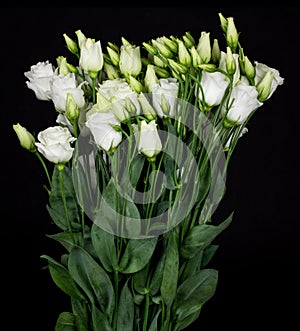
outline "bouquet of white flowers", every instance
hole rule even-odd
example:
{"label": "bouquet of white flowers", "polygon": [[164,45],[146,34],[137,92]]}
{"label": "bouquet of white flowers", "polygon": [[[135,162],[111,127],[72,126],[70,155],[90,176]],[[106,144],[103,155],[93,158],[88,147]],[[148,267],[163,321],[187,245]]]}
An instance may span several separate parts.
{"label": "bouquet of white flowers", "polygon": [[108,41],[104,53],[101,41],[85,36],[81,30],[75,31],[76,41],[64,34],[66,45],[70,53],[70,62],[65,56],[58,56],[56,65],[46,61],[35,64],[25,73],[27,85],[38,99],[52,102],[57,115],[56,123],[35,135],[19,124],[12,125],[21,145],[39,158],[48,181],[45,185],[49,198],[46,208],[57,232],[46,235],[58,243],[63,251],[59,261],[45,254],[41,256],[45,261],[54,282],[70,299],[70,311],[59,313],[54,330],[93,331],[178,331],[186,328],[198,318],[202,307],[215,293],[219,273],[208,265],[218,247],[213,240],[230,224],[233,214],[223,221],[213,220],[213,214],[224,195],[228,165],[240,137],[248,131],[247,123],[254,114],[284,81],[277,70],[257,61],[251,61],[245,53],[232,17],[225,17],[219,12],[220,25],[224,35],[225,46],[223,51],[217,39],[212,40],[209,32],[203,32],[195,39],[188,31],[180,37],[164,36],[143,42],[142,47],[134,45],[121,36],[121,46]]}

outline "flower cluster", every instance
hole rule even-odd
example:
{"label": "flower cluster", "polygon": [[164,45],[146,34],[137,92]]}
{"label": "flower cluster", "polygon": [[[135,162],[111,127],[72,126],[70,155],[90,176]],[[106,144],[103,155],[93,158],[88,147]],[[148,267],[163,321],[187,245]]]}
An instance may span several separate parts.
{"label": "flower cluster", "polygon": [[[56,65],[46,61],[36,63],[25,73],[27,87],[33,91],[37,99],[52,102],[57,115],[55,124],[38,133],[36,137],[18,123],[13,126],[22,146],[39,157],[49,182],[49,204],[47,208],[53,221],[62,232],[51,236],[68,250],[59,263],[45,254],[54,282],[72,298],[72,313],[62,313],[57,322],[58,330],[97,330],[182,330],[197,318],[203,304],[213,295],[218,277],[215,271],[206,267],[217,247],[210,242],[230,223],[231,217],[218,225],[212,225],[212,213],[223,196],[226,169],[240,137],[248,131],[247,124],[252,116],[273,94],[284,81],[278,70],[247,57],[241,44],[234,20],[219,13],[220,23],[225,43],[223,50],[217,38],[212,38],[209,32],[203,31],[196,39],[188,32],[181,36],[163,36],[143,42],[140,47],[121,37],[121,46],[108,41],[105,50],[100,40],[85,36],[81,30],[75,31],[76,39],[63,34],[67,48],[70,52],[69,58],[58,55]],[[51,177],[45,159],[54,166]],[[87,151],[82,149],[87,141]],[[85,216],[91,216],[92,224]]]}

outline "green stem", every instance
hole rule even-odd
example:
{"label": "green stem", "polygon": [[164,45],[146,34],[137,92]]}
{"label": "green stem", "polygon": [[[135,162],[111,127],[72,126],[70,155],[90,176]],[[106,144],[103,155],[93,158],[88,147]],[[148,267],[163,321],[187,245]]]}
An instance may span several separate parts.
{"label": "green stem", "polygon": [[45,171],[50,187],[51,187],[51,181],[47,167],[43,159],[39,153],[37,152],[35,152],[36,157],[37,156],[41,163]]}
{"label": "green stem", "polygon": [[119,285],[119,281],[118,272],[117,269],[114,273],[114,278],[115,296],[115,307],[113,319],[113,331],[115,331],[117,330],[117,326],[118,308],[118,299]]}
{"label": "green stem", "polygon": [[150,298],[149,291],[147,291],[145,299],[145,307],[144,311],[143,326],[143,331],[147,331],[147,327],[148,321],[149,310]]}
{"label": "green stem", "polygon": [[64,208],[65,214],[67,221],[68,226],[71,239],[74,245],[75,244],[76,244],[72,230],[71,224],[68,211],[65,194],[64,191],[63,179],[63,175],[62,170],[59,169],[59,178],[61,194],[62,199]]}

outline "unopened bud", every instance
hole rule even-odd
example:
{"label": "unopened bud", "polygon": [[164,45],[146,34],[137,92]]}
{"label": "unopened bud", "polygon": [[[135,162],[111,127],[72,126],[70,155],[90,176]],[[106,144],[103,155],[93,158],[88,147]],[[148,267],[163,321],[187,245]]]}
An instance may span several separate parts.
{"label": "unopened bud", "polygon": [[26,149],[31,152],[36,152],[35,139],[31,133],[27,131],[27,129],[23,127],[18,123],[18,124],[13,125],[13,128],[18,137],[20,143],[22,147]]}

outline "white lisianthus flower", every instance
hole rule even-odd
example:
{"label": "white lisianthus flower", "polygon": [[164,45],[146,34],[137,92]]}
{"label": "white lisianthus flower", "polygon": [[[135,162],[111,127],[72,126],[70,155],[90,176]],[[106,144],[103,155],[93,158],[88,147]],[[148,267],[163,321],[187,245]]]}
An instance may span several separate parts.
{"label": "white lisianthus flower", "polygon": [[[141,108],[140,104],[138,100],[138,93],[134,92],[124,78],[118,78],[111,80],[105,80],[101,85],[100,83],[97,90],[99,94],[107,99],[113,105],[112,109],[115,111],[117,116],[122,120],[131,115],[126,111],[126,99],[128,98],[131,102],[135,108],[135,114],[139,115],[141,112]],[[123,113],[128,115],[124,115],[122,119],[121,112],[122,114],[121,108],[123,108]]]}
{"label": "white lisianthus flower", "polygon": [[[235,65],[236,69],[234,74],[233,77],[233,85],[235,85],[239,82],[240,78],[240,72],[239,59],[239,55],[235,53],[232,54],[232,55],[235,61]],[[220,55],[219,68],[223,70],[223,71],[227,71],[226,66],[226,61],[227,53],[223,51],[221,51]]]}
{"label": "white lisianthus flower", "polygon": [[149,88],[152,94],[152,102],[153,106],[157,113],[161,117],[168,117],[166,116],[175,117],[175,103],[178,93],[179,86],[177,79],[170,77],[172,78],[160,78],[156,84],[149,86]]}
{"label": "white lisianthus flower", "polygon": [[35,144],[39,152],[47,159],[51,162],[58,164],[63,164],[70,160],[73,154],[74,149],[70,144],[76,140],[76,138],[72,136],[68,128],[59,126],[54,126],[48,128],[43,131],[39,132],[37,137],[39,142],[36,142]]}
{"label": "white lisianthus flower", "polygon": [[35,65],[31,65],[30,71],[25,72],[24,74],[28,81],[26,81],[27,87],[33,90],[38,100],[46,100],[46,101],[51,99],[49,95],[50,89],[50,84],[54,75],[54,66],[48,61],[43,62],[39,62]]}
{"label": "white lisianthus flower", "polygon": [[[202,91],[199,89],[198,93],[198,97],[203,104],[203,102],[209,108],[216,106],[220,104],[224,96],[224,94],[230,82],[227,76],[220,72],[210,72],[202,71],[202,76],[201,81]],[[202,94],[203,90],[203,96]],[[204,99],[203,97],[204,94]]]}
{"label": "white lisianthus flower", "polygon": [[127,44],[123,44],[120,48],[120,57],[119,66],[121,73],[122,73],[126,76],[131,76],[135,77],[138,76],[141,71],[142,67],[141,57],[140,52],[140,47],[138,46],[134,46],[128,43]]}
{"label": "white lisianthus flower", "polygon": [[143,121],[142,119],[140,128],[139,130],[138,125],[134,124],[132,124],[134,131],[135,136],[138,142],[138,151],[143,154],[148,158],[151,159],[155,158],[158,153],[162,150],[162,145],[157,129],[157,124],[155,120],[153,120],[148,123],[144,120]]}
{"label": "white lisianthus flower", "polygon": [[71,93],[73,98],[79,109],[83,108],[85,106],[85,102],[84,93],[80,86],[85,83],[77,84],[76,77],[74,73],[70,73],[67,75],[60,75],[54,76],[51,82],[50,91],[50,96],[52,100],[57,111],[65,111],[66,109],[67,93]]}
{"label": "white lisianthus flower", "polygon": [[86,38],[81,44],[81,49],[80,53],[79,66],[84,70],[89,73],[93,75],[97,75],[98,72],[102,69],[104,60],[103,61],[103,56],[102,49],[100,41],[95,42],[90,38]]}
{"label": "white lisianthus flower", "polygon": [[91,114],[85,124],[89,129],[94,139],[96,145],[108,152],[114,150],[118,146],[122,139],[122,133],[116,130],[113,126],[120,126],[120,122],[113,113],[109,112],[96,112]]}
{"label": "white lisianthus flower", "polygon": [[271,89],[269,94],[267,98],[268,99],[270,98],[277,88],[278,86],[283,84],[284,80],[280,75],[279,71],[273,68],[271,68],[264,64],[254,61],[255,65],[255,85],[258,85],[268,71],[270,71],[275,74],[271,85]]}
{"label": "white lisianthus flower", "polygon": [[240,83],[233,87],[231,94],[229,97],[228,103],[230,106],[229,110],[226,114],[226,106],[227,102],[225,102],[221,110],[221,113],[226,116],[226,120],[230,123],[235,124],[243,124],[251,113],[259,107],[264,104],[257,99],[258,93],[255,86],[248,85],[246,84]]}

